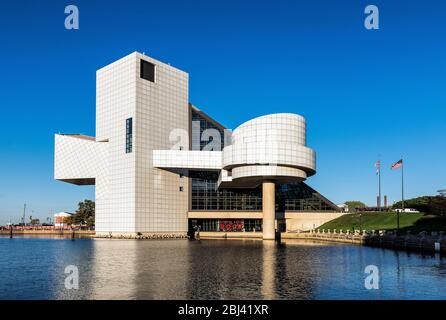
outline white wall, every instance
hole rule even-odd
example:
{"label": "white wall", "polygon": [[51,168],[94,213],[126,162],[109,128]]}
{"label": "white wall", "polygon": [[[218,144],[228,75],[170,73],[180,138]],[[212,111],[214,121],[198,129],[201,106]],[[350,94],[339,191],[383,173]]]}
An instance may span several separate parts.
{"label": "white wall", "polygon": [[345,213],[337,212],[285,212],[286,226],[287,231],[307,231],[312,229],[317,228],[327,222],[337,218],[343,215]]}
{"label": "white wall", "polygon": [[[96,76],[96,141],[108,140],[108,176],[100,177],[96,181],[96,232],[135,232],[136,227],[135,214],[135,153],[125,154],[126,119],[136,116],[136,83],[137,61],[136,54],[133,53],[97,71]],[[106,187],[106,194],[99,196],[98,191]]]}
{"label": "white wall", "polygon": [[[55,149],[54,178],[57,180],[69,180],[75,183],[80,182],[85,179],[95,179],[100,181],[108,175],[108,143],[104,142],[95,142],[93,138],[86,139],[85,137],[74,135],[65,135],[55,134]],[[100,184],[96,189],[96,197],[102,197],[106,192],[106,184]]]}
{"label": "white wall", "polygon": [[[171,149],[173,144],[169,139],[172,130],[179,129],[189,132],[189,109],[188,86],[188,74],[169,65],[137,53],[135,57],[137,61],[136,68],[136,111],[134,123],[134,152],[136,159],[135,196],[136,232],[187,232],[188,224],[187,216],[188,206],[188,177],[181,177],[177,174],[153,167],[153,150]],[[154,83],[139,77],[139,58],[156,64],[156,78]],[[179,191],[179,186],[183,187],[183,192]],[[188,149],[189,145],[185,145],[184,150]]]}

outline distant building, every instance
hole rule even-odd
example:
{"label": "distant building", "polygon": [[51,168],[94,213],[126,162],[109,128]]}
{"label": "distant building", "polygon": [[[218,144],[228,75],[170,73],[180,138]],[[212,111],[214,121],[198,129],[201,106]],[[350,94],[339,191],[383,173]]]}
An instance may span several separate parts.
{"label": "distant building", "polygon": [[57,227],[62,227],[67,224],[64,224],[64,219],[68,218],[66,217],[70,217],[74,214],[72,213],[64,212],[61,212],[54,214],[54,226]]}
{"label": "distant building", "polygon": [[337,205],[342,212],[349,212],[349,209],[348,204],[347,206],[344,202],[343,204],[339,204]]}

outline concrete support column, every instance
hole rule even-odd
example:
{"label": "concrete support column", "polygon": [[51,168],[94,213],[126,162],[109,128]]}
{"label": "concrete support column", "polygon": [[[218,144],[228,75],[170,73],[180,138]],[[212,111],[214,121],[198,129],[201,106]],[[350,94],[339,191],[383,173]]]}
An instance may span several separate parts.
{"label": "concrete support column", "polygon": [[263,215],[263,240],[275,240],[275,183],[266,179],[262,184],[262,191],[263,195],[262,199]]}

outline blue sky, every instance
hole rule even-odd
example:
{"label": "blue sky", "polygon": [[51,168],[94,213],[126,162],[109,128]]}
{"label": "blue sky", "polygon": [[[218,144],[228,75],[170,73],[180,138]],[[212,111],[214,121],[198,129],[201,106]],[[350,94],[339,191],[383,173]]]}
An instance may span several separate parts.
{"label": "blue sky", "polygon": [[[377,181],[373,165],[380,155],[383,164],[382,183],[390,202],[400,199],[400,175],[388,168],[403,155],[405,160],[406,197],[436,194],[436,190],[446,187],[445,155],[446,97],[446,23],[444,17],[445,1],[327,1],[268,1],[264,0],[186,1],[16,1],[1,4],[0,17],[0,107],[0,225],[12,218],[17,223],[26,201],[29,213],[44,220],[53,211],[75,211],[78,202],[86,198],[94,199],[93,187],[80,187],[53,180],[53,140],[56,132],[95,134],[95,70],[133,51],[140,51],[188,72],[190,76],[190,101],[231,129],[252,117],[275,112],[294,112],[307,117],[308,145],[318,152],[318,173],[307,182],[336,203],[354,199],[374,204],[377,191]],[[80,12],[80,30],[69,31],[64,28],[64,7],[70,4],[78,5]],[[364,7],[373,3],[380,8],[380,29],[372,31],[364,28]]]}

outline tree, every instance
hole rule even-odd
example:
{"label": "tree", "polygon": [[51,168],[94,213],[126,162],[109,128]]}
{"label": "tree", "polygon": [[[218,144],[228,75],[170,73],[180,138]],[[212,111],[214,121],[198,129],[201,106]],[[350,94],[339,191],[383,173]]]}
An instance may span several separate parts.
{"label": "tree", "polygon": [[40,220],[38,219],[31,219],[30,222],[31,225],[36,226],[34,225],[39,225],[40,224]]}
{"label": "tree", "polygon": [[[419,197],[405,200],[404,203],[405,208],[412,208],[416,209],[421,212],[429,212],[429,204],[431,200],[432,197],[428,196],[421,196],[423,197]],[[392,209],[398,209],[402,208],[402,201],[397,201],[392,207]]]}
{"label": "tree", "polygon": [[355,200],[351,201],[347,201],[344,203],[348,206],[349,212],[356,212],[356,208],[362,208],[367,206],[363,203],[363,202]]}
{"label": "tree", "polygon": [[74,219],[74,215],[68,217],[64,217],[63,220],[63,224],[66,225],[70,226],[71,225],[75,224]]}
{"label": "tree", "polygon": [[[442,215],[446,214],[446,197],[438,196],[424,196],[405,200],[404,203],[405,208],[412,208],[422,212],[434,215]],[[395,203],[392,207],[392,209],[402,208],[402,202],[400,201]]]}
{"label": "tree", "polygon": [[446,197],[438,196],[431,198],[431,201],[429,205],[430,213],[440,215],[446,215]]}
{"label": "tree", "polygon": [[95,222],[95,202],[90,200],[83,200],[85,201],[79,203],[78,205],[79,207],[75,214],[71,217],[72,219],[72,224],[74,224],[85,225],[89,227],[94,226]]}

